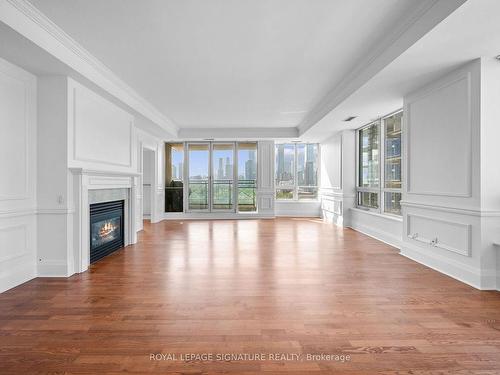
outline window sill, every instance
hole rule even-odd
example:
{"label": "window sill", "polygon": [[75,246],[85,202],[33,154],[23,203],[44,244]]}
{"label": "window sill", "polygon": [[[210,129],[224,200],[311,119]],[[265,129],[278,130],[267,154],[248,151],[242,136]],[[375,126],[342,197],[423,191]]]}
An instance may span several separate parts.
{"label": "window sill", "polygon": [[364,210],[359,208],[352,207],[354,208],[349,208],[352,210],[356,212],[362,213],[382,218],[399,222],[403,223],[403,218],[398,216],[387,214],[383,214],[381,213],[368,210]]}

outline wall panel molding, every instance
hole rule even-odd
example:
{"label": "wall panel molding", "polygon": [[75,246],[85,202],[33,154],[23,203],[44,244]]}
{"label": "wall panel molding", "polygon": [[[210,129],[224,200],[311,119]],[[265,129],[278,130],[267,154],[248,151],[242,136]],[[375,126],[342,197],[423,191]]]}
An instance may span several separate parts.
{"label": "wall panel molding", "polygon": [[71,111],[68,117],[69,123],[69,143],[71,156],[70,165],[74,166],[82,163],[86,165],[104,165],[113,168],[118,167],[130,170],[134,168],[133,162],[136,149],[134,142],[134,117],[107,100],[73,80],[69,79],[68,99],[70,102],[68,107]]}
{"label": "wall panel molding", "polygon": [[[407,179],[406,184],[406,194],[454,197],[472,197],[472,132],[473,126],[472,111],[471,73],[467,71],[459,71],[445,78],[446,79],[405,98],[405,117],[406,147],[407,153],[405,166]],[[447,163],[448,159],[453,154],[454,163]],[[442,147],[434,147],[437,142]],[[464,161],[457,157],[463,155]],[[436,176],[430,175],[432,171]],[[429,153],[432,148],[433,152]]]}
{"label": "wall panel molding", "polygon": [[[25,202],[12,202],[17,205],[30,205],[34,201],[35,193],[35,167],[34,156],[36,152],[36,77],[12,64],[0,58],[0,100],[2,104],[0,111],[0,132],[2,136],[0,140],[0,175],[9,177],[0,187],[0,201],[27,201]],[[4,206],[9,206],[7,202]]]}
{"label": "wall panel molding", "polygon": [[[14,259],[23,257],[30,254],[30,251],[28,245],[28,231],[27,224],[18,224],[14,225],[0,227],[0,263],[2,263]],[[9,253],[2,253],[10,249]]]}
{"label": "wall panel molding", "polygon": [[445,219],[410,213],[406,219],[406,235],[410,240],[419,242],[428,246],[456,253],[467,257],[471,257],[471,245],[472,227],[471,225]]}

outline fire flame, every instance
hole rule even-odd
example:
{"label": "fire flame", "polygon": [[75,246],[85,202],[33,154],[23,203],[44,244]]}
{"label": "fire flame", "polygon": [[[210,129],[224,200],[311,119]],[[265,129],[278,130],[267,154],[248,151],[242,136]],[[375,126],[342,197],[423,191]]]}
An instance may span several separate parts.
{"label": "fire flame", "polygon": [[100,228],[99,233],[99,234],[101,237],[105,237],[111,234],[116,228],[117,227],[110,222],[112,221],[108,221]]}

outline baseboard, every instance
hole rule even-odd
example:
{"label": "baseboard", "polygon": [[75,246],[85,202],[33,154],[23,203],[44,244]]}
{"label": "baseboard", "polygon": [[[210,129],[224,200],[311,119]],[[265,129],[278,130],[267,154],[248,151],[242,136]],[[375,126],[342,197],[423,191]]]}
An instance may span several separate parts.
{"label": "baseboard", "polygon": [[270,214],[255,213],[253,214],[229,213],[177,213],[174,215],[168,214],[164,214],[160,221],[167,220],[173,220],[177,221],[188,220],[228,220],[239,219],[243,220],[260,219],[272,219],[276,217],[274,213]]}
{"label": "baseboard", "polygon": [[36,270],[34,264],[25,264],[3,273],[0,277],[0,293],[4,292],[21,284],[31,280],[36,277]]}
{"label": "baseboard", "polygon": [[434,254],[424,251],[424,250],[405,242],[401,250],[400,254],[406,257],[444,274],[469,285],[477,289],[484,290],[496,290],[496,275],[490,275],[482,274],[480,269],[464,264],[438,254]]}
{"label": "baseboard", "polygon": [[351,224],[347,226],[354,230],[362,233],[377,240],[385,243],[389,245],[398,249],[401,249],[402,241],[398,238],[390,233],[381,231],[362,225],[353,225]]}
{"label": "baseboard", "polygon": [[69,277],[67,265],[65,261],[55,260],[46,260],[37,264],[37,277]]}

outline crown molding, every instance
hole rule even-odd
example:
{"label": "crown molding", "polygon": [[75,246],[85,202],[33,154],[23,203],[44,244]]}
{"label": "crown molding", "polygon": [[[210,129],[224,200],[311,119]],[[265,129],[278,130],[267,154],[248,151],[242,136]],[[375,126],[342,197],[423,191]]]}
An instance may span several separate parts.
{"label": "crown molding", "polygon": [[406,17],[400,25],[394,28],[393,32],[384,37],[382,41],[372,50],[347,74],[343,78],[305,117],[303,121],[298,125],[299,135],[302,135],[366,83],[443,20],[468,0],[426,0],[420,2],[414,11]]}
{"label": "crown molding", "polygon": [[117,76],[107,67],[29,2],[25,0],[0,0],[0,21],[4,23],[23,36],[92,82],[99,87],[154,123],[157,124],[170,134],[176,136],[179,129],[177,125]]}
{"label": "crown molding", "polygon": [[299,136],[297,127],[276,127],[272,128],[262,127],[255,127],[251,128],[181,128],[178,133],[179,139],[198,139],[203,138],[226,139],[236,139],[240,138],[261,139],[297,138]]}

